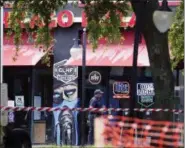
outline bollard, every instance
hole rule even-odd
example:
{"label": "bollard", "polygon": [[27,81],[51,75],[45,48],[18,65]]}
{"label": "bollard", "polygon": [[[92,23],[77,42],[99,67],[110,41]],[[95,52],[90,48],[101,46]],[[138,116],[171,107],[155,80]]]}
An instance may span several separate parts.
{"label": "bollard", "polygon": [[95,127],[94,131],[94,135],[95,147],[105,147],[104,138],[103,134],[105,126],[104,128],[104,119],[102,118],[96,118],[94,122],[95,122],[94,127]]}

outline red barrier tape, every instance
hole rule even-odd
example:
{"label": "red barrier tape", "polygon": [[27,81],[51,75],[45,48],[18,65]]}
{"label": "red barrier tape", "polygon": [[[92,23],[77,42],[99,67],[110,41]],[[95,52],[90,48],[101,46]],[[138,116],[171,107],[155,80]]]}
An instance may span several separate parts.
{"label": "red barrier tape", "polygon": [[[0,106],[0,110],[3,111],[45,111],[49,112],[58,111],[63,111],[67,110],[83,112],[87,111],[92,112],[109,112],[114,111],[116,112],[121,111],[127,112],[131,109],[127,108],[67,108],[61,107],[63,108],[57,107],[16,107],[4,106]],[[168,112],[179,113],[183,113],[184,111],[180,109],[163,109],[159,108],[153,109],[155,108],[134,108],[133,111],[138,112]]]}

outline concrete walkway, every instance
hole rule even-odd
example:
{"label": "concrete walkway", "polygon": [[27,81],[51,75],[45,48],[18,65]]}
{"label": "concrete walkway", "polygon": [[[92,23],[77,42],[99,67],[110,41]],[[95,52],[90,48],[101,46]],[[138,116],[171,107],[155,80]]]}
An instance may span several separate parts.
{"label": "concrete walkway", "polygon": [[95,148],[92,146],[82,146],[84,147],[80,146],[63,146],[49,145],[33,145],[32,148]]}
{"label": "concrete walkway", "polygon": [[[63,146],[49,145],[33,145],[32,148],[82,148],[79,146]],[[84,148],[87,148],[89,146],[85,147],[84,145]]]}
{"label": "concrete walkway", "polygon": [[[33,145],[32,148],[60,148],[60,146],[50,145]],[[61,145],[61,147],[62,147],[62,146]]]}

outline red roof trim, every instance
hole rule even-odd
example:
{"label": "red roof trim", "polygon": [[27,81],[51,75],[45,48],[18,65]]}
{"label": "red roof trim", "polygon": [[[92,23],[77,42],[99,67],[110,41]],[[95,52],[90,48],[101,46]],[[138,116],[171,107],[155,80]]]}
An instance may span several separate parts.
{"label": "red roof trim", "polygon": [[[171,6],[176,6],[181,5],[179,4],[183,1],[177,0],[173,0],[175,1],[168,1],[168,5]],[[81,4],[80,0],[78,0],[78,7],[82,8],[85,7],[85,4]],[[163,1],[158,2],[161,4],[162,2]]]}
{"label": "red roof trim", "polygon": [[[125,39],[122,43],[123,44],[105,44],[105,42],[98,42],[100,43],[94,54],[92,49],[92,45],[88,44],[86,49],[86,65],[89,66],[132,66],[133,52],[134,32],[132,31],[123,32]],[[138,60],[138,66],[150,66],[149,61],[147,49],[144,41],[141,41],[143,42],[139,45]],[[67,60],[66,65],[75,65],[77,66],[82,65],[82,54],[81,56],[80,54],[76,56],[76,58],[71,57],[68,59]]]}

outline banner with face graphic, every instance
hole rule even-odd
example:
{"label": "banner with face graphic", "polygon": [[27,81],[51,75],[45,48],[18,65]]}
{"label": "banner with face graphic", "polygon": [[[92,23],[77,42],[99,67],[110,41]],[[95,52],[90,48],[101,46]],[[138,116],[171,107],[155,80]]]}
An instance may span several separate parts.
{"label": "banner with face graphic", "polygon": [[[77,91],[78,93],[78,86],[77,82],[78,74],[78,67],[76,66],[66,66],[64,65],[66,61],[67,60],[63,60],[54,64],[53,68],[54,86],[53,106],[56,107],[64,107],[71,108],[78,107],[78,105],[79,101]],[[57,145],[78,145],[78,127],[77,116],[78,112],[74,111],[67,111],[67,110],[62,112],[60,111],[54,112],[54,118],[55,124],[54,133],[56,140]]]}

